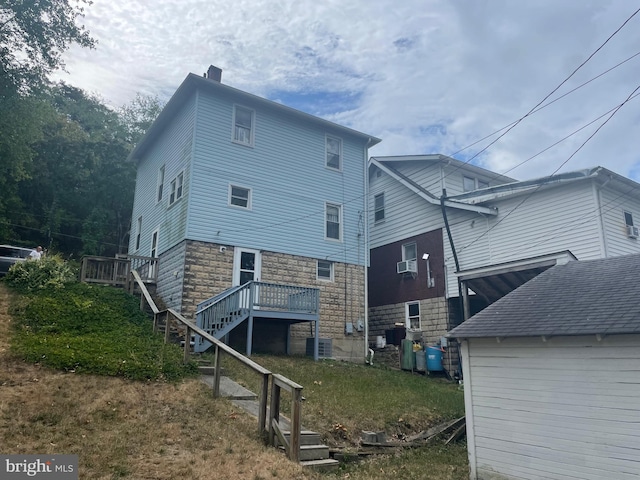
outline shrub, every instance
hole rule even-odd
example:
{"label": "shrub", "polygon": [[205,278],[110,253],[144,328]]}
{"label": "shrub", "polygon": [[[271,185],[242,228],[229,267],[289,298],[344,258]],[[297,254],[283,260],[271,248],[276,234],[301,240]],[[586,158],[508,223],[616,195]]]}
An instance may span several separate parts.
{"label": "shrub", "polygon": [[77,268],[70,263],[65,261],[58,255],[45,256],[39,260],[28,260],[14,264],[9,270],[4,280],[10,285],[18,289],[25,291],[32,291],[47,288],[61,288],[68,283],[76,281],[77,277]]}
{"label": "shrub", "polygon": [[161,335],[153,333],[151,320],[139,309],[138,300],[122,290],[111,287],[73,283],[62,289],[52,287],[39,290],[36,295],[31,294],[27,303],[17,311],[14,323],[16,331],[12,343],[12,349],[19,356],[28,361],[67,371],[125,377],[139,380],[160,379],[175,380],[198,372],[194,363],[184,365],[182,361],[182,349],[175,345],[165,345]]}

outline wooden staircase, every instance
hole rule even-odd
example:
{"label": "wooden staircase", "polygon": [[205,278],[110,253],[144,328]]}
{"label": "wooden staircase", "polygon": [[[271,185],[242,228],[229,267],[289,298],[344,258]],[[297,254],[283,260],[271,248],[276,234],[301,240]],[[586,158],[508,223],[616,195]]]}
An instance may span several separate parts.
{"label": "wooden staircase", "polygon": [[[299,457],[301,465],[315,469],[325,471],[335,469],[340,465],[337,460],[330,458],[328,446],[323,444],[319,433],[303,429],[300,433],[300,453]],[[285,438],[290,439],[290,431],[283,431]]]}

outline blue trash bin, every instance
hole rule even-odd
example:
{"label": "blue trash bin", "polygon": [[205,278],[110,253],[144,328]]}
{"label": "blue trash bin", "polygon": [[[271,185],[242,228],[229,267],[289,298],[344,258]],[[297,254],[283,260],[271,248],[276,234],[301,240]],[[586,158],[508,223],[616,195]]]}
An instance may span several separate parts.
{"label": "blue trash bin", "polygon": [[442,361],[443,353],[443,349],[438,346],[428,346],[425,351],[426,358],[427,372],[438,372],[443,371]]}

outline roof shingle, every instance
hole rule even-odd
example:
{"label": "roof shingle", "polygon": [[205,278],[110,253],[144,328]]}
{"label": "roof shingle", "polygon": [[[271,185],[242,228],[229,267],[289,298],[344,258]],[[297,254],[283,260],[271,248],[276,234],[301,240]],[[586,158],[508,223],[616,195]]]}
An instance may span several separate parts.
{"label": "roof shingle", "polygon": [[576,335],[599,334],[603,335],[640,333],[640,254],[586,261],[575,261],[552,267],[491,305],[451,331],[448,336],[457,338]]}

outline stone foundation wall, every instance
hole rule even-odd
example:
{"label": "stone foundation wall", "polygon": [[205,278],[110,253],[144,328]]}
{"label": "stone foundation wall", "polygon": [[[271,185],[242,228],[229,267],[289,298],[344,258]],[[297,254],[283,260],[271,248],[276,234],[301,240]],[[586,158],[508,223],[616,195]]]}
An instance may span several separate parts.
{"label": "stone foundation wall", "polygon": [[[358,325],[364,325],[364,268],[360,266],[334,262],[334,281],[317,280],[316,275],[317,266],[316,259],[305,257],[272,252],[262,252],[260,281],[319,288],[320,292],[320,338],[332,338],[334,358],[359,361],[364,359],[364,332],[358,330]],[[194,318],[197,304],[232,286],[234,248],[227,245],[225,251],[221,253],[219,244],[194,241],[186,241],[182,301],[182,314],[189,318]],[[314,335],[309,322],[303,322],[291,326],[290,350],[294,354],[305,354],[306,338]],[[345,325],[350,322],[353,326],[353,334],[345,335]]]}
{"label": "stone foundation wall", "polygon": [[224,252],[220,252],[220,245],[217,244],[187,240],[186,244],[182,301],[182,314],[188,318],[194,318],[197,304],[232,286],[233,258],[233,248],[229,247]]}
{"label": "stone foundation wall", "polygon": [[[332,358],[357,361],[364,359],[364,332],[358,330],[358,324],[364,326],[364,268],[360,266],[334,262],[334,281],[317,280],[317,259],[271,252],[264,252],[262,256],[262,280],[277,283],[320,288],[320,322],[319,337],[333,339]],[[291,326],[290,350],[292,354],[306,354],[306,338],[314,335],[309,323],[300,323]],[[346,323],[352,323],[353,334],[345,334]]]}
{"label": "stone foundation wall", "polygon": [[[441,337],[445,335],[449,329],[450,319],[449,305],[447,299],[443,297],[420,300],[420,312],[421,332],[419,336],[423,345],[427,346],[439,343]],[[374,348],[376,343],[376,336],[382,336],[386,341],[385,330],[394,328],[395,323],[405,324],[405,303],[395,304],[369,308],[369,324],[370,330],[369,343]],[[450,341],[451,347],[445,353],[443,357],[443,366],[452,377],[458,366],[458,351],[455,342]],[[396,362],[392,358],[391,363]]]}
{"label": "stone foundation wall", "polygon": [[[430,344],[434,344],[438,342],[441,336],[445,335],[447,331],[449,323],[449,316],[447,302],[444,297],[436,297],[438,298],[420,300],[420,319],[423,343]],[[369,315],[370,342],[375,345],[375,336],[381,336],[385,337],[385,330],[394,328],[395,323],[400,323],[405,324],[405,303],[381,306],[369,308]]]}

